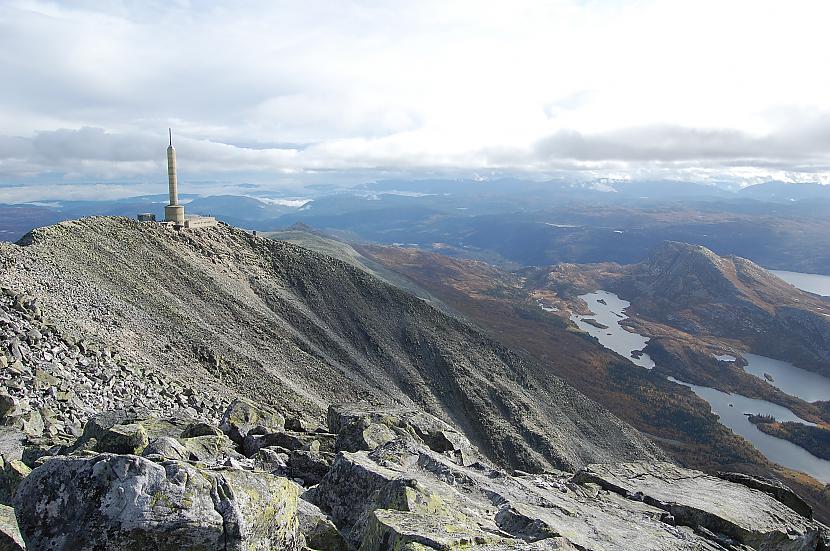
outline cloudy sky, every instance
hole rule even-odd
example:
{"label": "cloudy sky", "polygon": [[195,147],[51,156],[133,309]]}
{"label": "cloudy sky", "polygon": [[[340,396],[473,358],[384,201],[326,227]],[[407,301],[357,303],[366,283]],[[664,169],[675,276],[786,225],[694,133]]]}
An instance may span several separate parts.
{"label": "cloudy sky", "polygon": [[533,178],[652,177],[745,184],[770,179],[830,182],[830,48],[826,41],[830,4],[825,0],[567,1],[283,1],[244,2],[131,1],[58,3],[0,0],[0,201],[137,194],[163,186],[167,127],[173,126],[182,177],[207,193],[246,182],[277,191],[316,182],[361,182],[390,175],[474,177],[522,173]]}

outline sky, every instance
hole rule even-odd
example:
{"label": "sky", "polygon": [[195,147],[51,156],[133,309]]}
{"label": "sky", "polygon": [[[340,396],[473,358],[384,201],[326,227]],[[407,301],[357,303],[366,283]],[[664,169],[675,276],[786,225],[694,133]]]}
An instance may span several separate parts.
{"label": "sky", "polygon": [[245,185],[278,192],[317,183],[359,183],[392,175],[410,177],[492,178],[505,175],[586,180],[598,178],[663,179],[744,185],[771,180],[830,182],[830,49],[826,41],[830,4],[827,0],[564,1],[286,1],[238,2],[183,1],[43,2],[0,0],[0,202],[135,195],[164,189],[167,128],[173,128],[181,181],[191,183],[191,192],[216,193]]}

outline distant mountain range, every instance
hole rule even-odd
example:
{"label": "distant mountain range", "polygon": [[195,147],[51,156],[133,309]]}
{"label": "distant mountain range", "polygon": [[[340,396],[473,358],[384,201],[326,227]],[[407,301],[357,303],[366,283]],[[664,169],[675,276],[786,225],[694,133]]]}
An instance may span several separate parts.
{"label": "distant mountain range", "polygon": [[[232,225],[263,231],[281,230],[300,223],[351,241],[406,244],[463,258],[480,259],[506,267],[611,261],[627,264],[642,261],[654,247],[667,240],[703,245],[717,253],[739,255],[771,268],[816,273],[830,273],[830,252],[822,245],[830,229],[830,186],[770,182],[732,191],[712,185],[678,182],[636,182],[601,180],[590,182],[536,182],[506,179],[489,181],[384,181],[351,188],[312,189],[307,196],[183,196],[188,213],[214,216]],[[91,215],[114,215],[134,217],[140,212],[152,212],[161,218],[166,194],[109,201],[60,201],[19,205],[0,205],[0,240],[15,241],[33,227]]]}

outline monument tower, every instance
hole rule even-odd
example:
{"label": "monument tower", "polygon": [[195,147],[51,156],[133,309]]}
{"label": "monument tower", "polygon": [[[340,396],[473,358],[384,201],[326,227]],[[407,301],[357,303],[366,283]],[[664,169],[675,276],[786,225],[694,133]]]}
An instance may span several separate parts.
{"label": "monument tower", "polygon": [[167,150],[168,177],[169,191],[169,205],[165,206],[165,221],[173,223],[177,225],[184,225],[185,221],[184,210],[184,206],[179,204],[178,199],[178,190],[176,164],[176,154],[175,149],[172,145],[172,129],[169,129],[169,135],[170,141]]}

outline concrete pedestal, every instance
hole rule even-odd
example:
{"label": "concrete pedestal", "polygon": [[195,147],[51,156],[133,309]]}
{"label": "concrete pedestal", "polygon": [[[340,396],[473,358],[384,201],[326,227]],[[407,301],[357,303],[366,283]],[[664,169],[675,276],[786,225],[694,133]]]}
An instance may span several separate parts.
{"label": "concrete pedestal", "polygon": [[184,211],[184,205],[166,205],[165,208],[165,221],[174,223],[178,225],[183,225],[185,220]]}

